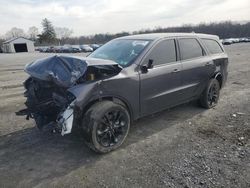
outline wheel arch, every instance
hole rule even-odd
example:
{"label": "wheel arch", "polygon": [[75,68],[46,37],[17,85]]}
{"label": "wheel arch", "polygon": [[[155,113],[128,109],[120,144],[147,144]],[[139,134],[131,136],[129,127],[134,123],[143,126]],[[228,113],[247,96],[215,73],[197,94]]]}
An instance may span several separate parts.
{"label": "wheel arch", "polygon": [[222,88],[223,84],[223,77],[221,72],[218,72],[216,73],[211,77],[215,79],[219,82],[220,85],[220,88]]}
{"label": "wheel arch", "polygon": [[101,101],[105,101],[105,100],[109,101],[113,101],[113,102],[121,105],[127,109],[130,116],[130,118],[132,121],[134,116],[133,111],[131,105],[124,99],[122,97],[116,96],[101,96],[103,97],[99,97],[91,100],[85,105],[84,106],[81,111],[82,117],[90,107]]}

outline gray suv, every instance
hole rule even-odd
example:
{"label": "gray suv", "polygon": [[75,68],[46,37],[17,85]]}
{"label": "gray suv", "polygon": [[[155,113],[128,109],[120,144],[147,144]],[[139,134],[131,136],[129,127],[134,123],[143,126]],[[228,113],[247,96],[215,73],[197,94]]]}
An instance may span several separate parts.
{"label": "gray suv", "polygon": [[25,70],[30,76],[24,83],[27,108],[17,112],[17,115],[26,115],[27,120],[33,117],[39,129],[52,128],[64,135],[80,128],[87,145],[96,152],[105,153],[118,148],[125,140],[132,122],[137,119],[192,100],[198,100],[201,106],[208,109],[214,107],[218,102],[220,91],[227,79],[228,57],[220,42],[218,37],[213,35],[186,33],[163,33],[159,34],[148,34],[128,36],[114,39],[96,50],[87,57],[54,56],[36,61],[25,66]]}

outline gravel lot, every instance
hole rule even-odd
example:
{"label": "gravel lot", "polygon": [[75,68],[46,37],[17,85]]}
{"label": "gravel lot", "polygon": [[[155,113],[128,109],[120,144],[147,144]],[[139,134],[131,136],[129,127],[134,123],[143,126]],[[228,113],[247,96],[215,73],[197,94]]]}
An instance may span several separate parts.
{"label": "gravel lot", "polygon": [[51,133],[43,133],[39,132],[32,121],[26,121],[24,117],[17,117],[14,112],[24,107],[24,100],[22,82],[28,77],[23,71],[24,65],[33,60],[51,55],[38,53],[0,54],[0,168],[0,187],[137,187],[250,187],[250,74],[250,43],[225,46],[230,58],[228,84],[223,88],[218,106],[208,111],[198,107],[195,102],[189,103],[142,119],[134,123],[127,139],[120,149],[105,155],[98,155],[91,151],[84,145],[80,134],[73,134],[62,137]]}

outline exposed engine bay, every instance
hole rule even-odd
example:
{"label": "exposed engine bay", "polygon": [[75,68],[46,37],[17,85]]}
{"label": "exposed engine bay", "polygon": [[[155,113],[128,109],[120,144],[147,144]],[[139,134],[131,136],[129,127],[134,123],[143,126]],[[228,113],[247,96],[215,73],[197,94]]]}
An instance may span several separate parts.
{"label": "exposed engine bay", "polygon": [[118,74],[122,70],[117,63],[111,61],[92,59],[63,56],[54,56],[52,57],[38,60],[26,66],[25,70],[30,76],[24,83],[25,90],[24,95],[27,99],[25,103],[27,108],[15,113],[18,115],[26,115],[26,119],[33,118],[35,121],[38,128],[42,130],[46,127],[53,127],[53,129],[61,133],[62,135],[70,133],[73,125],[74,117],[74,103],[77,97],[75,95],[68,91],[68,89],[84,83],[84,84],[92,83]]}

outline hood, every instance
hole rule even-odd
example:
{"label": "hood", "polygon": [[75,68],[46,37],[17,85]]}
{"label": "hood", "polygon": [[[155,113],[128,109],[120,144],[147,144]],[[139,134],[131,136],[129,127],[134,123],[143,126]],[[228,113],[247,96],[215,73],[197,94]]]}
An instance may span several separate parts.
{"label": "hood", "polygon": [[86,71],[88,66],[109,67],[115,67],[120,68],[118,64],[115,62],[108,60],[98,59],[85,57],[71,56],[59,56],[55,55],[50,57],[37,60],[25,66],[25,72],[26,72],[31,76],[38,79],[46,81],[53,81],[55,84],[66,87],[69,87],[75,84],[78,79],[83,76]]}

